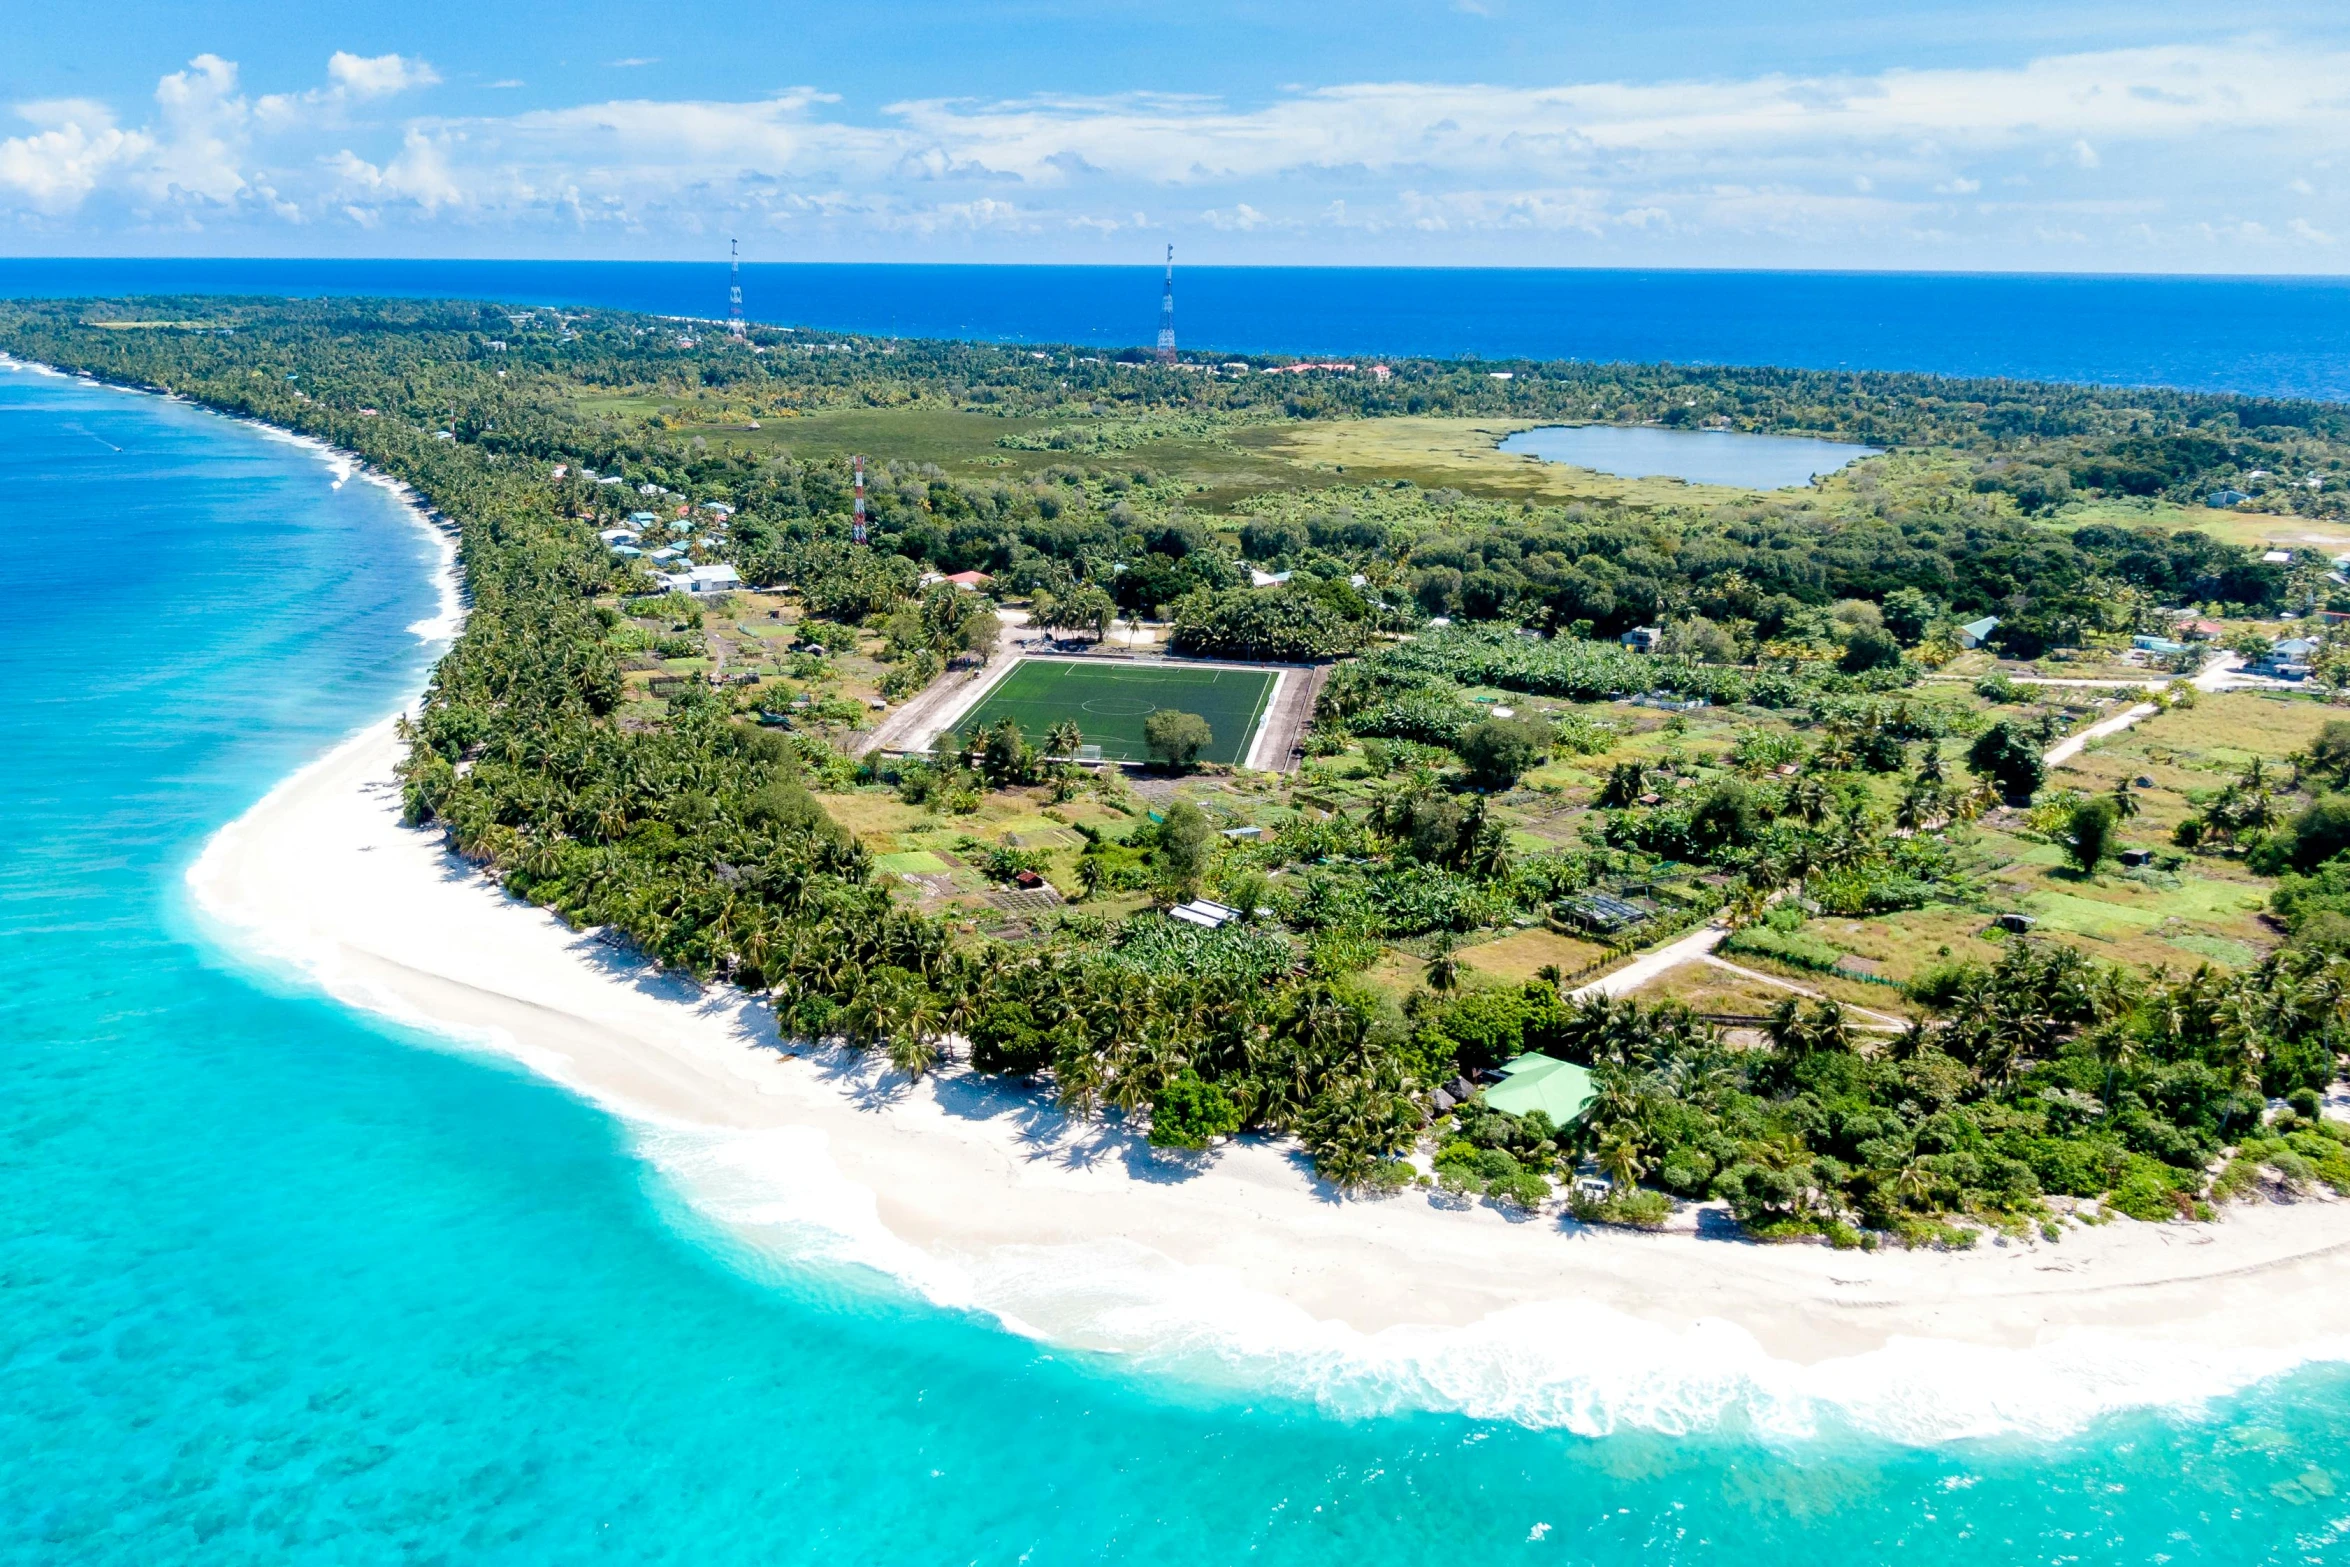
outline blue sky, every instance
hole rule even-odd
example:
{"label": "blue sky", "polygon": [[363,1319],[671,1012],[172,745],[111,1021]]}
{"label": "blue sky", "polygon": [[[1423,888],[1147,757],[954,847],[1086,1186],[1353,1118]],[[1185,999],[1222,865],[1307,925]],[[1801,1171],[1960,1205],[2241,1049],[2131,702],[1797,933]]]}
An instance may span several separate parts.
{"label": "blue sky", "polygon": [[0,253],[25,254],[410,255],[708,259],[734,234],[754,260],[1138,261],[1171,240],[1190,262],[1856,267],[2257,273],[2350,271],[2350,6],[2301,3],[2233,6],[1783,0],[1778,6],[1506,0],[1354,0],[1354,4],[869,1],[855,5],[339,4],[10,3],[0,86]]}

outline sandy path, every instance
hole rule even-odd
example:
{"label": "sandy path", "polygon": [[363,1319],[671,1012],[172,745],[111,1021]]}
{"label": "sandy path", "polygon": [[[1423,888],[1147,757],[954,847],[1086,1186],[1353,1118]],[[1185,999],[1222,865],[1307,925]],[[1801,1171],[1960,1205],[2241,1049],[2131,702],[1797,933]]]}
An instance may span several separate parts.
{"label": "sandy path", "polygon": [[1008,675],[1028,639],[1035,634],[1028,629],[1026,610],[998,609],[1001,624],[995,650],[985,663],[974,669],[945,673],[888,715],[873,729],[852,740],[852,753],[861,757],[877,751],[905,751],[921,748],[977,703],[986,692]]}
{"label": "sandy path", "polygon": [[2058,742],[2044,753],[2044,765],[2051,769],[2060,767],[2082,752],[2090,742],[2121,732],[2162,710],[2158,704],[2145,703],[2136,705],[2117,716],[2100,721],[2079,733]]}
{"label": "sandy path", "polygon": [[[1740,966],[1710,954],[1703,960],[1710,966],[1743,978],[1817,1000],[1827,999],[1822,992],[1783,978]],[[1875,1020],[1878,1024],[1897,1029],[1906,1029],[1909,1025],[1905,1019],[1849,1003],[1841,1003],[1846,1012]]]}
{"label": "sandy path", "polygon": [[[1713,950],[1729,932],[1718,926],[1710,926],[1638,958],[1632,963],[1570,993],[1570,1000],[1594,995],[1621,996],[1686,963],[1702,960],[1790,989],[1801,989],[1782,980],[1736,968],[1712,956]],[[2049,769],[2060,767],[2082,752],[2089,743],[2127,729],[2163,710],[2158,704],[2144,702],[2053,745],[2044,752],[2043,763]],[[2206,690],[2227,689],[2222,683],[2233,671],[2236,655],[2229,655],[2198,678],[2196,684]]]}
{"label": "sandy path", "polygon": [[1729,932],[1725,927],[1709,924],[1664,946],[1641,955],[1624,966],[1570,992],[1569,1000],[1580,1000],[1596,996],[1616,997],[1627,994],[1661,975],[1686,963],[1708,957]]}

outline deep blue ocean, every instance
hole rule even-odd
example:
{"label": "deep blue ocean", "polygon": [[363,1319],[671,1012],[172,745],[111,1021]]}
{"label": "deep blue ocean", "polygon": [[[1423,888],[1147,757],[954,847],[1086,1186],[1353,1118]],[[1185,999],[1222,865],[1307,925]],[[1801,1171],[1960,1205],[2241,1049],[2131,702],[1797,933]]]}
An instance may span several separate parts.
{"label": "deep blue ocean", "polygon": [[9,1563],[1296,1563],[1721,1563],[1725,1564],[2350,1561],[2350,1367],[2309,1367],[2201,1407],[2112,1414],[2071,1435],[1906,1446],[1844,1428],[1769,1439],[1745,1427],[1587,1436],[1434,1412],[1347,1416],[1300,1394],[1231,1391],[1047,1347],[914,1299],[884,1279],[751,1253],[703,1221],[608,1117],[533,1078],[344,1008],[215,944],[189,906],[183,876],[209,836],[300,765],[413,693],[433,652],[410,628],[436,613],[432,547],[380,488],[332,481],[316,455],[196,408],[0,369],[0,493],[26,524],[0,634],[0,1558]]}
{"label": "deep blue ocean", "polygon": [[[1185,267],[1177,272],[1178,337],[1186,348],[1271,353],[1658,361],[1917,371],[2172,387],[2274,396],[2350,399],[2350,279],[1532,269]],[[745,264],[745,314],[756,321],[882,334],[1127,347],[1155,341],[1162,277],[1155,267],[828,264]],[[438,260],[0,259],[0,296],[231,293],[487,298],[522,304],[586,305],[711,318],[727,313],[723,264]]]}

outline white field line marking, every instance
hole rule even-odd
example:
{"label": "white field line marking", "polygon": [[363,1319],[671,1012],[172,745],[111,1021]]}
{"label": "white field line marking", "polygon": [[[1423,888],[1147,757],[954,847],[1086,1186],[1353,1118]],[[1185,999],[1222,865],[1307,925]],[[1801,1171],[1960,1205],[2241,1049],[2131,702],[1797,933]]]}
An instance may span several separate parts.
{"label": "white field line marking", "polygon": [[1256,727],[1243,766],[1255,770],[1266,770],[1267,761],[1260,755],[1266,748],[1276,727],[1275,719],[1280,710],[1280,703],[1285,681],[1288,677],[1288,671],[1276,671],[1270,690],[1264,696],[1256,721]]}

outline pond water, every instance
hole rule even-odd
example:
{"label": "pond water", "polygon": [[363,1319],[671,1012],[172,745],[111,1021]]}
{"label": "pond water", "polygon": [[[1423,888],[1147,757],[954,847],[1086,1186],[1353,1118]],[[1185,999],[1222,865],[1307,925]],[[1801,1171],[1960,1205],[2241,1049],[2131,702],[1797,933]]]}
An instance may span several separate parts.
{"label": "pond water", "polygon": [[1882,449],[1810,438],[1601,424],[1541,427],[1516,433],[1500,442],[1501,451],[1530,454],[1545,462],[1576,466],[1623,477],[1675,477],[1691,483],[1762,489],[1797,488]]}

